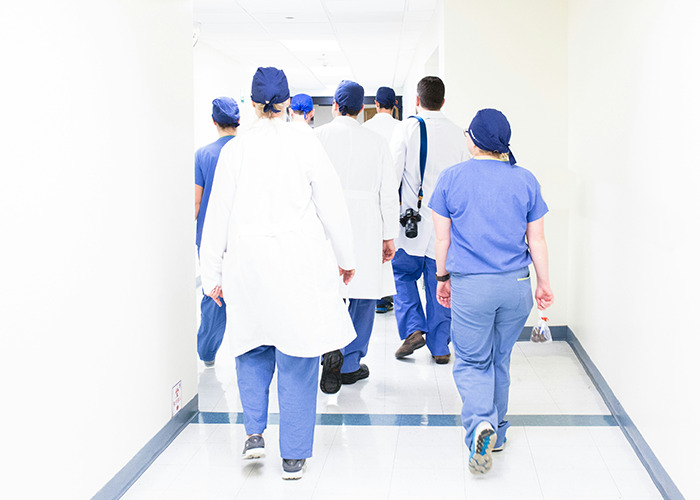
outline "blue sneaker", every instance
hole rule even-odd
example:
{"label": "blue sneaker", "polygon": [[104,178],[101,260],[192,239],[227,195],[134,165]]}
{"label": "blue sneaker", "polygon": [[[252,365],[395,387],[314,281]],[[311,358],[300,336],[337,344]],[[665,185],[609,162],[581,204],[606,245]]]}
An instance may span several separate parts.
{"label": "blue sneaker", "polygon": [[492,452],[495,444],[496,436],[495,432],[490,423],[483,421],[475,428],[472,444],[470,449],[469,464],[469,469],[472,474],[484,474],[488,472],[492,465]]}
{"label": "blue sneaker", "polygon": [[507,441],[507,438],[504,437],[503,443],[499,446],[493,448],[492,452],[500,452],[504,450],[505,445]]}

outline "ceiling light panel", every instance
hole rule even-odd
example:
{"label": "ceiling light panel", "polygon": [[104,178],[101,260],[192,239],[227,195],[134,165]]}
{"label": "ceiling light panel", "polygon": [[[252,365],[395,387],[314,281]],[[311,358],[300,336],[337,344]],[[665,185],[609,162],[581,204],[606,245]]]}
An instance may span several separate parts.
{"label": "ceiling light panel", "polygon": [[307,39],[311,38],[326,39],[334,37],[334,32],[329,22],[298,22],[293,22],[265,23],[266,29],[278,36],[281,39]]}
{"label": "ceiling light panel", "polygon": [[279,41],[293,52],[319,52],[323,53],[330,52],[340,52],[340,47],[335,39],[313,40],[315,39],[292,39],[284,40],[285,39]]}
{"label": "ceiling light panel", "polygon": [[408,11],[418,11],[422,10],[427,11],[432,11],[436,9],[438,5],[438,0],[408,0]]}
{"label": "ceiling light panel", "polygon": [[381,12],[385,13],[392,12],[403,13],[405,8],[406,0],[354,0],[350,1],[346,0],[325,0],[324,3],[329,13],[339,13],[356,14],[358,13],[366,15],[370,15],[374,13]]}
{"label": "ceiling light panel", "polygon": [[309,12],[323,10],[321,0],[234,0],[240,7],[251,13],[275,13],[288,11]]}

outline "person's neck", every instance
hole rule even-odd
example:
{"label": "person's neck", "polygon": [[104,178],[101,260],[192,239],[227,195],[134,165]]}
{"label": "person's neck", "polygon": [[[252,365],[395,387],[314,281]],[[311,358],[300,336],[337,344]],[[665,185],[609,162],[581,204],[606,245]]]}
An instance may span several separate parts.
{"label": "person's neck", "polygon": [[387,114],[391,116],[392,114],[392,110],[381,108],[377,108],[377,114]]}
{"label": "person's neck", "polygon": [[235,136],[237,132],[237,128],[231,127],[228,127],[224,128],[218,128],[219,135],[220,139],[221,137],[230,136]]}

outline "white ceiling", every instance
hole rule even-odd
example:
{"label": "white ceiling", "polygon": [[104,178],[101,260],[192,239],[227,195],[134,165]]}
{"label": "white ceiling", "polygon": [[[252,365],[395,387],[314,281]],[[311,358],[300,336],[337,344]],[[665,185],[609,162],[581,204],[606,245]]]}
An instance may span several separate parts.
{"label": "white ceiling", "polygon": [[271,66],[282,68],[286,72],[292,93],[305,92],[314,95],[331,95],[341,79],[352,79],[364,86],[367,95],[373,95],[379,86],[390,86],[400,93],[410,67],[417,44],[433,16],[439,0],[194,0],[194,19],[199,31],[199,42],[206,42],[246,67]]}

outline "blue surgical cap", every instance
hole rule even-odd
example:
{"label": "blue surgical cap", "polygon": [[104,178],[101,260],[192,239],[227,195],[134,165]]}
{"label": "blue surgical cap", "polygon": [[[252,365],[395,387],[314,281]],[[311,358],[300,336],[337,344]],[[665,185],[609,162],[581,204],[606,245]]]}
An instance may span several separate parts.
{"label": "blue surgical cap", "polygon": [[229,97],[219,97],[212,102],[213,107],[212,116],[215,122],[223,126],[238,125],[240,116],[238,104],[235,100]]}
{"label": "blue surgical cap", "polygon": [[253,102],[265,104],[264,112],[275,111],[272,105],[283,103],[290,97],[288,84],[286,76],[282,70],[272,67],[259,67],[254,75],[252,83],[251,98]]}
{"label": "blue surgical cap", "polygon": [[477,147],[485,151],[492,151],[509,154],[509,160],[511,165],[516,163],[515,157],[510,149],[509,144],[511,133],[511,129],[508,121],[503,113],[495,109],[483,109],[478,111],[468,128],[468,132],[472,140]]}
{"label": "blue surgical cap", "polygon": [[383,107],[387,108],[391,108],[396,105],[396,96],[394,90],[388,87],[380,87],[376,93],[375,100]]}
{"label": "blue surgical cap", "polygon": [[312,97],[306,94],[301,93],[292,97],[291,104],[291,109],[296,111],[309,112],[313,110],[313,102]]}
{"label": "blue surgical cap", "polygon": [[347,114],[348,110],[356,112],[362,109],[364,100],[364,90],[362,86],[355,82],[347,80],[342,80],[335,93],[334,98],[338,104],[341,114]]}

